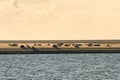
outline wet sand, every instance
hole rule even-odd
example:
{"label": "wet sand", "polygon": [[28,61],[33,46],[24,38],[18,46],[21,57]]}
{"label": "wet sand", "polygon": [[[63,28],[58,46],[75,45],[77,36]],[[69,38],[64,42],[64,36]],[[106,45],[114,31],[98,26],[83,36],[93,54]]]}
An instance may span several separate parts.
{"label": "wet sand", "polygon": [[16,41],[12,40],[14,41],[0,41],[0,52],[3,53],[31,53],[29,52],[34,53],[41,52],[41,53],[45,52],[44,53],[48,52],[47,53],[51,52],[50,53],[60,52],[58,53],[63,53],[67,52],[67,53],[71,52],[75,53],[76,52],[88,52],[86,53],[91,52],[120,52],[120,40],[39,40],[33,41],[35,40],[31,40],[25,41],[27,40],[20,41],[22,40]]}

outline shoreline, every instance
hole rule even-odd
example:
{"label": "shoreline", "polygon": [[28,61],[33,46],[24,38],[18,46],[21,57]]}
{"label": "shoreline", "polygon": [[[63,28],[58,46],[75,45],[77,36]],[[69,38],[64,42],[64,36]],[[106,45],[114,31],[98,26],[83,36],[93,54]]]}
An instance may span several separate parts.
{"label": "shoreline", "polygon": [[109,53],[114,52],[116,53],[120,52],[120,40],[1,40],[0,43],[0,53],[100,53],[105,52]]}

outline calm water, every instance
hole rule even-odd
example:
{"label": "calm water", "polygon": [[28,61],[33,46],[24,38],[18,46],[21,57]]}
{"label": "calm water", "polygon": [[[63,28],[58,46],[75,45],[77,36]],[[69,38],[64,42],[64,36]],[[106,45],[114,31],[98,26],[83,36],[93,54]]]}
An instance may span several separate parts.
{"label": "calm water", "polygon": [[1,54],[0,57],[0,80],[120,80],[120,53],[109,53],[95,54],[88,54],[84,53],[86,54],[6,54],[8,55]]}

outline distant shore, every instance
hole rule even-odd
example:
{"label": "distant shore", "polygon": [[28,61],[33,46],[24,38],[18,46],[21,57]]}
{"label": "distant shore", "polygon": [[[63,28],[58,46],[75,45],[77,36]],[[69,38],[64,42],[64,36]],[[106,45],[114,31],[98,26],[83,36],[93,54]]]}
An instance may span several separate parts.
{"label": "distant shore", "polygon": [[1,40],[0,43],[0,53],[47,53],[45,52],[50,53],[57,53],[55,52],[62,53],[68,53],[72,52],[73,53],[84,52],[88,53],[88,52],[92,53],[90,52],[95,52],[99,53],[104,52],[120,52],[120,40]]}

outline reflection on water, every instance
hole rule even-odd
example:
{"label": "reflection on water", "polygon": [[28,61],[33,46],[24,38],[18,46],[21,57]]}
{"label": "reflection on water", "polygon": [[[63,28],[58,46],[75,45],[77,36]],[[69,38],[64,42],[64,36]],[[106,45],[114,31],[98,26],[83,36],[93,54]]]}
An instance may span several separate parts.
{"label": "reflection on water", "polygon": [[88,54],[84,53],[86,54],[6,54],[8,55],[1,54],[0,57],[0,80],[119,80],[120,78],[120,54],[118,53],[110,53],[94,54]]}

